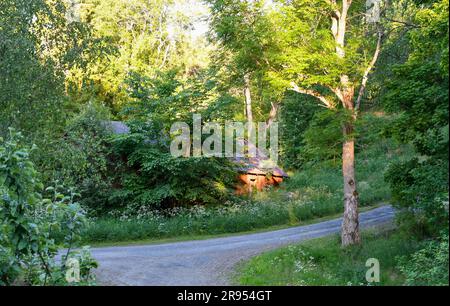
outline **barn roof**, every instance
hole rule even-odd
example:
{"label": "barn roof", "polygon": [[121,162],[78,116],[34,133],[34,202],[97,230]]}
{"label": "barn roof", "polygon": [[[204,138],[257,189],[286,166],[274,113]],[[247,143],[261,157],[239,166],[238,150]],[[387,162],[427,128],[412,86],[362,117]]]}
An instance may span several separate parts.
{"label": "barn roof", "polygon": [[[247,156],[241,157],[235,157],[234,160],[239,166],[239,171],[244,172],[250,174],[262,175],[271,174],[274,176],[284,177],[288,177],[287,173],[277,166],[275,162],[270,159],[265,153],[252,143],[245,139],[237,140],[243,142],[244,148],[246,148],[245,152]],[[255,152],[254,156],[249,156],[248,152]]]}
{"label": "barn roof", "polygon": [[130,132],[130,128],[123,122],[119,121],[106,121],[106,123],[108,126],[108,128],[112,128],[111,129],[114,134],[127,134]]}

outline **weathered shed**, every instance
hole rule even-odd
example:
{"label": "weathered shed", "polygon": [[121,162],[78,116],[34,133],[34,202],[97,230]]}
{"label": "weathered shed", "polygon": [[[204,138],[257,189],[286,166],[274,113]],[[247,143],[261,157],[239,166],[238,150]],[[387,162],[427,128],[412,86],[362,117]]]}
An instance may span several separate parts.
{"label": "weathered shed", "polygon": [[[272,161],[265,153],[260,150],[252,143],[245,140],[241,140],[246,150],[247,156],[243,157],[235,157],[234,160],[238,166],[239,178],[240,183],[236,189],[236,194],[243,194],[252,193],[254,190],[259,191],[263,190],[266,186],[278,186],[284,179],[289,177],[286,172],[285,172]],[[254,156],[249,156],[248,152],[255,152]]]}

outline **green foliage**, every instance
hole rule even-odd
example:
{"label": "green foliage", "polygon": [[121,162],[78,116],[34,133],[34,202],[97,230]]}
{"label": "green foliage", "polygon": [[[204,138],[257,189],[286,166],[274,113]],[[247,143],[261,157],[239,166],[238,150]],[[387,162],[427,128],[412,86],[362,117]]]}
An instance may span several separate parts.
{"label": "green foliage", "polygon": [[[149,206],[155,208],[169,207],[182,205],[205,204],[219,204],[229,197],[231,188],[236,175],[230,162],[224,159],[202,157],[178,158],[172,157],[169,152],[149,143],[149,133],[141,133],[135,131],[128,135],[119,137],[114,141],[115,153],[127,159],[127,167],[122,169],[122,173],[118,177],[121,188],[114,191],[111,196],[111,200],[132,211],[142,206]],[[141,139],[133,145],[136,138]]]}
{"label": "green foliage", "polygon": [[[3,284],[11,283],[20,271],[20,262],[17,258],[24,257],[33,251],[37,250],[40,242],[36,224],[26,217],[40,199],[36,189],[43,186],[36,186],[36,172],[33,167],[32,163],[28,160],[29,154],[27,150],[21,150],[17,142],[20,135],[16,134],[13,130],[10,130],[11,138],[5,142],[0,138],[2,144],[0,147],[0,180],[1,204],[0,208],[1,218],[2,264],[11,264],[11,266],[2,267],[1,271],[0,280]],[[14,248],[8,249],[9,245]]]}
{"label": "green foliage", "polygon": [[448,27],[448,0],[441,0],[417,10],[413,20],[419,26],[409,33],[409,40],[413,50],[405,64],[396,66],[394,70],[394,77],[389,83],[389,90],[385,98],[386,105],[389,110],[399,112],[398,118],[393,122],[390,133],[403,141],[413,143],[418,153],[422,155],[420,159],[414,159],[401,164],[394,165],[387,174],[387,181],[390,183],[397,206],[403,208],[403,223],[413,227],[418,225],[417,231],[421,234],[436,235],[444,228],[448,228],[448,147],[449,143],[448,132]]}
{"label": "green foliage", "polygon": [[71,118],[64,129],[62,134],[48,141],[47,148],[53,148],[50,152],[46,150],[38,150],[33,153],[33,157],[42,173],[42,182],[49,183],[56,180],[67,186],[74,186],[81,195],[81,202],[84,207],[90,210],[96,210],[98,205],[106,201],[106,194],[111,186],[110,171],[115,167],[111,164],[109,140],[111,136],[111,132],[107,124],[109,117],[108,110],[103,107],[88,103],[81,113]]}
{"label": "green foliage", "polygon": [[390,84],[392,90],[386,98],[386,102],[390,110],[401,111],[401,116],[395,121],[391,132],[403,141],[413,141],[420,153],[425,155],[448,154],[448,85],[448,76],[444,77],[436,68],[434,64],[420,64],[418,63],[413,66],[409,64],[398,68],[396,77],[398,78]]}
{"label": "green foliage", "polygon": [[[400,0],[392,2],[383,2],[387,5],[381,15],[380,25],[384,30],[385,35],[383,37],[382,48],[379,57],[370,77],[361,105],[361,110],[371,109],[375,108],[380,111],[384,111],[384,97],[389,90],[386,84],[394,78],[394,74],[395,66],[405,63],[409,56],[412,50],[408,37],[411,29],[414,29],[415,25],[414,16],[419,8],[416,0]],[[423,3],[425,1],[418,1]]]}
{"label": "green foliage", "polygon": [[[272,104],[278,104],[282,99],[285,93],[285,88],[277,85],[270,81],[269,73],[274,56],[281,52],[278,46],[278,40],[279,36],[272,21],[274,12],[267,0],[246,1],[236,0],[206,0],[211,13],[209,38],[217,46],[212,55],[212,62],[210,66],[223,85],[219,93],[226,97],[230,95],[235,98],[235,102],[243,105],[243,89],[246,85],[251,92],[252,102],[252,112],[255,122],[267,120]],[[241,115],[239,119],[243,119],[242,107],[235,109],[236,113]],[[244,79],[248,77],[248,85]]]}
{"label": "green foliage", "polygon": [[39,144],[44,143],[48,136],[53,135],[55,131],[60,131],[65,121],[68,108],[68,100],[64,90],[65,75],[75,65],[82,68],[90,57],[90,53],[95,53],[97,49],[95,43],[90,37],[88,28],[82,22],[70,21],[65,17],[68,12],[67,1],[59,0],[38,0],[34,1],[12,0],[6,0],[0,2],[0,73],[2,77],[0,84],[0,135],[7,136],[7,127],[13,127],[24,132],[24,136]]}
{"label": "green foliage", "polygon": [[355,132],[357,136],[357,140],[355,144],[356,148],[356,152],[361,152],[365,150],[369,147],[378,142],[383,141],[390,138],[388,133],[385,131],[389,130],[393,120],[395,120],[396,116],[391,114],[387,114],[383,112],[379,111],[368,111],[361,115],[356,125]]}
{"label": "green foliage", "polygon": [[[131,6],[128,0],[82,0],[82,5],[79,13],[81,20],[89,25],[92,29],[95,38],[105,40],[110,55],[90,62],[86,69],[72,69],[72,79],[75,84],[82,83],[74,94],[85,95],[85,100],[92,98],[109,106],[113,113],[118,113],[128,102],[127,88],[125,83],[130,73],[136,73],[149,78],[155,77],[158,71],[182,67],[187,74],[193,69],[203,66],[208,50],[204,40],[197,40],[191,39],[190,32],[194,20],[199,18],[190,14],[185,0],[154,0],[150,2],[145,0],[135,0]],[[174,9],[179,6],[178,10]]]}
{"label": "green foliage", "polygon": [[[369,146],[357,153],[356,167],[357,171],[358,187],[361,191],[360,200],[362,206],[390,200],[391,194],[389,187],[384,180],[384,174],[390,164],[394,164],[408,159],[414,155],[410,146],[399,146],[394,140],[382,140]],[[314,201],[318,205],[325,207],[340,207],[340,199],[342,199],[341,170],[338,162],[325,160],[320,162],[305,164],[302,170],[293,174],[286,183],[287,189],[301,196],[304,195],[308,196],[313,195]]]}
{"label": "green foliage", "polygon": [[421,242],[421,249],[409,256],[402,256],[399,260],[399,269],[402,271],[406,278],[405,284],[415,286],[432,285],[449,286],[449,242],[448,233],[442,236],[439,240]]}
{"label": "green foliage", "polygon": [[437,159],[429,159],[421,162],[416,158],[403,163],[392,165],[386,174],[386,178],[391,187],[393,199],[397,207],[402,209],[403,215],[401,219],[405,225],[416,227],[416,233],[422,235],[439,233],[442,228],[448,228],[449,217],[448,208],[448,161]]}
{"label": "green foliage", "polygon": [[[204,71],[200,71],[187,79],[183,79],[178,70],[174,69],[159,74],[156,78],[150,79],[137,73],[131,74],[128,80],[129,87],[130,103],[122,112],[130,119],[127,123],[131,130],[129,134],[116,135],[112,142],[112,151],[116,160],[125,160],[124,164],[119,166],[114,178],[115,189],[109,197],[109,204],[117,209],[133,211],[143,206],[148,206],[154,209],[197,204],[217,204],[222,203],[229,197],[236,178],[236,174],[230,161],[223,158],[176,158],[172,157],[169,150],[171,138],[170,131],[171,124],[178,121],[192,123],[192,113],[203,113],[210,114],[208,107],[209,103],[215,99],[213,82],[208,81]],[[214,119],[208,116],[206,120]]]}
{"label": "green foliage", "polygon": [[385,105],[389,110],[400,112],[400,116],[394,123],[392,134],[404,141],[413,141],[419,152],[424,155],[441,155],[448,156],[448,27],[448,0],[437,1],[433,6],[418,10],[415,17],[418,27],[410,32],[410,43],[413,49],[406,63],[395,67],[393,79],[388,82],[389,90],[385,97]]}
{"label": "green foliage", "polygon": [[[73,133],[65,131],[67,122],[79,108],[78,102],[70,98],[69,80],[72,69],[84,69],[93,58],[101,58],[103,47],[100,40],[93,38],[86,24],[68,16],[72,12],[67,0],[39,0],[33,1],[7,0],[0,3],[0,72],[2,76],[0,83],[0,136],[8,137],[8,126],[22,131],[27,143],[36,143],[40,149],[30,153],[32,159],[40,173],[39,177],[43,183],[49,184],[55,179],[80,187],[78,178],[72,177],[86,170],[86,164],[81,161],[88,153],[82,150],[87,147],[75,147]],[[66,132],[68,132],[71,144],[61,137]],[[80,188],[84,196],[87,194]],[[72,125],[66,129],[73,129]],[[91,173],[86,175],[97,176]],[[92,141],[85,138],[84,141]]]}
{"label": "green foliage", "polygon": [[[296,169],[306,169],[312,164],[327,161],[338,164],[341,158],[342,142],[343,138],[341,130],[342,124],[346,118],[345,113],[341,110],[330,110],[320,107],[314,99],[310,98],[304,101],[297,95],[292,95],[285,99],[281,110],[282,118],[280,126],[280,134],[281,160],[284,167]],[[394,141],[386,139],[386,131],[396,116],[388,115],[381,112],[372,112],[361,114],[359,119],[356,123],[355,132],[357,138],[355,151],[364,155],[373,153],[375,148],[380,149],[375,152],[383,155],[387,153],[385,149]],[[379,146],[373,145],[377,143],[381,144]],[[370,158],[377,159],[375,155]]]}
{"label": "green foliage", "polygon": [[321,109],[315,100],[315,99],[307,96],[303,97],[292,93],[287,93],[281,104],[279,125],[280,143],[280,160],[284,168],[289,169],[300,169],[305,161],[302,148],[304,147],[305,132],[308,128],[315,114]]}
{"label": "green foliage", "polygon": [[[303,134],[303,145],[299,150],[304,162],[314,162],[330,160],[336,161],[340,161],[342,148],[343,138],[341,130],[344,122],[348,119],[348,115],[342,110],[325,110],[316,111],[309,124]],[[367,112],[360,115],[359,119],[356,121],[354,135],[356,136],[355,151],[363,154],[367,153],[371,154],[371,149],[376,148],[383,149],[383,144],[392,142],[386,139],[385,132],[393,120],[392,116],[377,112]],[[377,142],[381,144],[378,146],[374,146]],[[382,155],[387,153],[381,150]]]}
{"label": "green foliage", "polygon": [[271,31],[272,35],[277,37],[276,42],[278,49],[282,52],[277,52],[271,57],[269,78],[272,84],[279,88],[291,88],[290,82],[295,81],[300,88],[311,88],[319,91],[332,102],[337,101],[336,96],[329,90],[340,86],[340,76],[347,75],[352,86],[358,87],[361,81],[363,72],[366,68],[374,49],[376,42],[377,25],[367,24],[362,16],[366,9],[363,1],[353,1],[349,10],[345,38],[345,57],[341,59],[336,52],[336,43],[331,31],[331,19],[336,8],[342,7],[339,0],[336,5],[329,1],[300,0],[298,1],[281,1],[277,8],[272,16],[272,26]]}
{"label": "green foliage", "polygon": [[315,162],[323,160],[333,160],[340,159],[342,148],[342,129],[343,115],[338,111],[325,109],[321,111],[316,112],[311,121],[310,124],[304,133],[304,145],[301,150],[303,160],[311,162]]}
{"label": "green foliage", "polygon": [[185,77],[181,74],[179,69],[172,69],[163,72],[159,72],[155,77],[149,78],[144,75],[136,73],[130,74],[126,81],[128,86],[128,93],[130,100],[127,106],[123,108],[122,113],[128,117],[131,121],[135,120],[148,122],[146,127],[151,129],[153,133],[168,133],[170,127],[174,122],[179,121],[190,123],[192,120],[192,114],[205,112],[210,104],[216,99],[215,86],[214,80],[210,80],[208,72],[203,70],[198,71],[189,77]]}
{"label": "green foliage", "polygon": [[267,49],[271,47],[270,22],[266,15],[268,11],[264,9],[265,1],[208,0],[210,7],[212,16],[211,25],[214,30],[212,35],[214,40],[220,43],[222,50],[221,56],[230,56],[229,61],[229,68],[234,77],[239,77],[242,79],[245,73],[252,72],[263,65],[261,61],[266,55]]}
{"label": "green foliage", "polygon": [[[338,166],[342,140],[342,123],[351,120],[339,105],[333,110],[320,109],[317,99],[286,91],[294,80],[300,87],[316,91],[332,102],[337,102],[342,74],[349,77],[349,85],[357,91],[363,73],[371,59],[376,40],[375,31],[384,30],[382,52],[363,102],[364,110],[374,105],[386,108],[377,113],[359,114],[355,123],[356,171],[362,206],[389,200],[390,196],[402,213],[399,219],[409,233],[436,237],[448,224],[448,0],[422,1],[404,0],[388,3],[381,15],[388,18],[375,25],[364,23],[365,1],[353,1],[349,13],[343,59],[337,55],[335,40],[330,30],[334,10],[333,1],[301,0],[278,1],[250,0],[206,0],[211,11],[209,40],[192,38],[195,14],[188,12],[186,0],[135,0],[131,6],[127,0],[82,0],[75,10],[64,0],[1,0],[0,6],[0,136],[9,137],[0,144],[0,278],[2,283],[64,284],[65,261],[76,256],[81,262],[83,283],[93,282],[89,271],[95,264],[86,249],[76,254],[70,249],[81,237],[93,241],[111,241],[236,232],[276,225],[290,224],[342,212],[341,170]],[[266,121],[273,102],[281,105],[281,158],[284,168],[298,170],[279,190],[260,193],[250,200],[235,204],[229,202],[236,174],[228,160],[214,158],[173,158],[169,153],[169,127],[176,121],[192,122],[192,113],[201,113],[205,123],[243,119],[242,94],[245,76],[249,76],[255,121]],[[428,275],[418,271],[420,265],[430,267],[425,257],[436,251],[442,264],[446,255],[435,241],[413,256],[412,264],[402,263],[402,270],[411,284],[423,282],[423,277],[439,280],[441,271]],[[112,137],[104,122],[110,120],[109,111],[119,120],[125,120],[132,133]],[[80,205],[97,218],[86,231],[84,213],[77,203],[75,190],[80,193]],[[338,272],[358,283],[354,269],[346,265]],[[69,251],[61,262],[54,259],[58,246],[65,246]],[[416,156],[407,145],[399,146],[392,138],[413,144],[420,156]],[[37,143],[40,150],[22,150],[24,143]],[[7,129],[11,126],[24,132],[25,141]],[[61,183],[43,192],[41,181],[47,185],[55,180]],[[292,253],[308,263],[307,255]],[[389,165],[386,177],[390,190],[382,178]],[[330,256],[343,254],[333,249]],[[68,190],[59,185],[75,187]]]}
{"label": "green foliage", "polygon": [[[52,194],[50,198],[43,198],[40,192],[42,186],[37,177],[37,173],[29,156],[29,150],[20,144],[21,135],[10,128],[10,137],[6,140],[1,142],[0,149],[0,221],[0,241],[2,242],[0,250],[0,284],[12,284],[19,281],[24,283],[45,285],[52,284],[65,284],[66,263],[69,259],[77,256],[70,250],[81,237],[80,233],[86,221],[84,213],[74,199],[76,195],[71,189],[68,195],[61,193],[61,186],[49,187],[46,191]],[[78,258],[89,261],[80,264],[85,266],[82,282],[91,283],[93,279],[89,270],[97,265],[85,254]],[[67,252],[59,263],[55,259],[59,246],[67,247]]]}

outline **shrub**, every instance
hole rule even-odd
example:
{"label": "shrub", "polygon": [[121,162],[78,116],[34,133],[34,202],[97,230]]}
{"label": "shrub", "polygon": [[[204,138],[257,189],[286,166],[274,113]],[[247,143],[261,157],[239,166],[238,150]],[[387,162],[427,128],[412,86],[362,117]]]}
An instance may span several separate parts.
{"label": "shrub", "polygon": [[410,285],[443,285],[448,286],[449,282],[449,239],[448,234],[445,234],[438,240],[427,241],[422,243],[422,248],[416,252],[409,256],[404,256],[399,258],[399,268],[404,274],[406,278],[405,284]]}
{"label": "shrub", "polygon": [[51,151],[36,150],[33,154],[33,160],[35,160],[38,168],[42,174],[41,180],[47,185],[56,180],[67,186],[74,186],[81,195],[80,202],[84,208],[94,212],[106,205],[108,191],[110,190],[111,182],[110,178],[113,167],[109,160],[110,152],[109,140],[111,136],[111,132],[105,123],[109,117],[108,112],[104,107],[89,103],[84,108],[82,112],[70,119],[60,137],[51,139],[47,147],[52,147]]}
{"label": "shrub", "polygon": [[148,206],[154,209],[201,204],[219,204],[225,202],[230,196],[236,177],[236,173],[231,162],[224,158],[190,157],[173,157],[168,148],[169,139],[146,129],[146,123],[136,122],[131,127],[131,133],[126,135],[118,135],[112,142],[114,154],[127,162],[115,174],[116,189],[112,192],[110,199],[116,209],[136,211],[143,207]]}
{"label": "shrub", "polygon": [[397,163],[392,165],[386,174],[386,179],[390,184],[392,191],[392,196],[395,206],[401,209],[402,213],[400,217],[403,225],[415,230],[415,232],[421,235],[436,235],[444,228],[448,228],[449,217],[448,206],[448,162],[440,159],[429,159],[424,161],[420,161],[416,158],[403,163]]}
{"label": "shrub", "polygon": [[449,121],[448,105],[449,101],[448,40],[448,0],[441,0],[419,7],[413,16],[413,21],[419,26],[410,32],[408,37],[412,50],[406,62],[393,67],[393,76],[386,84],[386,93],[384,99],[387,111],[399,113],[389,128],[389,134],[403,141],[412,143],[419,154],[420,158],[397,164],[392,166],[386,177],[391,186],[393,197],[397,206],[403,209],[404,213],[402,217],[403,225],[410,226],[409,231],[413,230],[421,234],[437,236],[440,231],[444,229],[448,230],[448,203],[448,198]]}
{"label": "shrub", "polygon": [[[37,173],[32,162],[30,161],[29,150],[20,144],[21,135],[10,128],[10,136],[8,140],[4,141],[0,139],[0,246],[0,284],[13,284],[19,281],[29,284],[45,285],[50,284],[66,284],[65,273],[68,268],[67,262],[76,258],[83,269],[80,276],[82,281],[89,284],[94,280],[89,270],[97,265],[85,250],[81,253],[72,251],[73,246],[80,238],[81,230],[86,221],[83,210],[74,200],[76,195],[72,190],[66,195],[61,192],[61,186],[50,187],[45,190],[53,196],[47,199],[40,193],[42,185],[37,178]],[[60,261],[56,261],[55,257],[60,246],[66,247],[67,251]]]}

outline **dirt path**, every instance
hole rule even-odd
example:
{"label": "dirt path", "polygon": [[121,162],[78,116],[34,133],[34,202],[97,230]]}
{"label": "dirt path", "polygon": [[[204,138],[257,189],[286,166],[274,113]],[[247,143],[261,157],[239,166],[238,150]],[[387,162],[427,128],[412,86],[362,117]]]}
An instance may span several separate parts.
{"label": "dirt path", "polygon": [[[240,261],[267,250],[308,239],[320,237],[340,232],[341,219],[336,219],[315,224],[295,227],[275,231],[212,239],[161,244],[115,247],[94,248],[91,253],[98,260],[100,267],[96,272],[98,283],[106,285],[226,285],[235,265]],[[394,212],[391,206],[383,206],[360,214],[360,220],[362,227],[374,226],[389,222],[393,219]]]}

